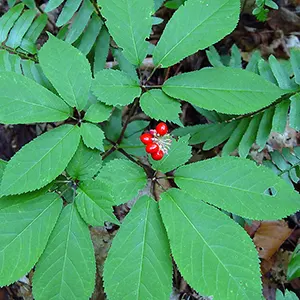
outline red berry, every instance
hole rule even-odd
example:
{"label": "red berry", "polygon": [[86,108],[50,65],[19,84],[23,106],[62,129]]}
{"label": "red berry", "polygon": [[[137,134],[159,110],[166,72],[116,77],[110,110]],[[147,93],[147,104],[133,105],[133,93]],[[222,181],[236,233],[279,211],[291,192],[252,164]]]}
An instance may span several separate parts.
{"label": "red berry", "polygon": [[161,150],[159,150],[155,153],[152,153],[151,155],[154,160],[161,160],[163,158],[164,154],[165,153]]}
{"label": "red berry", "polygon": [[158,152],[159,148],[159,145],[155,143],[151,143],[147,145],[146,148],[146,152],[151,154],[154,153]]}
{"label": "red berry", "polygon": [[150,143],[152,143],[152,141],[153,135],[152,135],[149,133],[145,133],[141,135],[140,138],[141,142],[146,145]]}
{"label": "red berry", "polygon": [[156,129],[157,133],[161,135],[161,136],[165,135],[168,131],[168,128],[166,124],[167,123],[161,122],[156,126]]}

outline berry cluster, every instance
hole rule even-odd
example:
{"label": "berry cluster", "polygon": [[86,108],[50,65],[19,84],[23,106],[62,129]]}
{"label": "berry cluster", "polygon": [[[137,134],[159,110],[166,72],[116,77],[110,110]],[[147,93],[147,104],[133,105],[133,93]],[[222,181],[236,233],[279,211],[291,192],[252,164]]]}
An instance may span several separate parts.
{"label": "berry cluster", "polygon": [[142,143],[146,145],[145,149],[147,153],[151,154],[151,157],[155,160],[161,160],[165,154],[167,154],[169,147],[171,143],[170,135],[168,133],[168,128],[167,126],[163,121],[156,126],[155,130],[150,130],[149,133],[145,133],[140,136],[140,139]]}

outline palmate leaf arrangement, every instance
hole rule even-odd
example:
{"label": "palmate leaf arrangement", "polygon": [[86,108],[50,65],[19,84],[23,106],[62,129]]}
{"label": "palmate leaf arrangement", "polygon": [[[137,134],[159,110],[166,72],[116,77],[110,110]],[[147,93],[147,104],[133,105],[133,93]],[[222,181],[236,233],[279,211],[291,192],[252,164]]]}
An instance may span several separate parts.
{"label": "palmate leaf arrangement", "polygon": [[[275,79],[286,78],[286,86],[276,85],[267,61],[264,73],[221,65],[175,76],[169,79],[159,88],[152,89],[141,85],[135,71],[142,63],[150,48],[145,39],[150,36],[153,14],[163,1],[100,0],[95,8],[105,19],[105,24],[93,10],[90,1],[66,1],[59,26],[65,25],[81,4],[78,14],[86,21],[80,26],[74,21],[70,32],[57,38],[49,34],[49,39],[37,54],[36,63],[31,61],[31,71],[34,66],[44,77],[44,84],[27,71],[25,59],[12,62],[12,54],[1,52],[2,58],[8,63],[0,71],[0,124],[50,123],[54,128],[40,135],[22,148],[8,162],[0,161],[1,184],[0,189],[0,286],[8,285],[26,274],[35,266],[33,281],[33,292],[35,299],[88,299],[93,292],[96,272],[94,253],[88,226],[103,226],[106,221],[118,224],[120,228],[113,242],[104,266],[104,286],[108,299],[169,299],[172,289],[172,256],[182,275],[195,290],[214,299],[262,299],[258,254],[252,241],[243,228],[224,212],[228,212],[252,220],[277,220],[296,212],[300,206],[300,197],[293,188],[269,169],[243,157],[228,156],[228,150],[224,156],[186,164],[192,155],[188,134],[173,141],[169,152],[160,160],[150,159],[151,169],[136,158],[145,152],[130,150],[132,144],[141,149],[139,137],[148,123],[144,121],[131,122],[118,139],[113,130],[122,129],[120,107],[132,104],[131,113],[139,105],[144,112],[155,120],[179,122],[180,100],[184,100],[207,112],[212,111],[220,116],[246,120],[247,126],[228,122],[223,132],[203,133],[216,139],[215,145],[229,138],[237,126],[252,128],[247,137],[252,143],[241,152],[245,154],[253,142],[253,130],[261,125],[260,141],[263,148],[269,132],[270,120],[277,108],[284,106],[285,115],[289,109],[285,101],[291,101],[291,121],[299,127],[300,109],[299,85],[300,81],[300,56],[295,51],[292,61],[294,76],[289,82],[278,65]],[[199,50],[207,48],[231,32],[239,20],[240,0],[187,0],[176,11],[166,27],[153,53],[155,68],[167,68]],[[176,170],[168,174],[174,181],[174,187],[163,191],[158,198],[151,195],[139,198],[121,224],[113,213],[113,206],[132,200],[149,180],[153,186],[158,183],[158,175]],[[11,34],[19,16],[28,12],[21,3],[9,10],[10,18],[2,17],[0,36]],[[122,70],[103,69],[110,36],[123,51],[114,49]],[[86,36],[93,36],[91,46],[96,42],[93,71],[87,59],[83,39],[90,42]],[[97,35],[84,26],[94,19],[98,19]],[[48,12],[63,2],[51,0],[48,4]],[[123,158],[109,159],[115,148]],[[21,46],[25,31],[13,45]],[[111,148],[104,150],[107,140],[112,143]],[[237,144],[236,139],[229,149],[234,150]],[[122,147],[127,141],[128,153]]]}

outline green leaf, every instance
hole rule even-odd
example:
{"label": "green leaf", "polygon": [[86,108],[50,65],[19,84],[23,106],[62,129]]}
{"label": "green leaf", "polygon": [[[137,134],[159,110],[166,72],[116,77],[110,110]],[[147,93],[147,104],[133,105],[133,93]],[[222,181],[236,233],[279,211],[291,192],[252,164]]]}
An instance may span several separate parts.
{"label": "green leaf", "polygon": [[[203,200],[225,210],[246,218],[261,220],[274,220],[283,218],[293,213],[299,209],[300,197],[291,187],[269,169],[263,166],[258,166],[252,161],[245,159],[234,157],[217,158],[206,160],[180,167],[176,172],[175,177],[175,181],[178,186],[193,196]],[[275,190],[275,194],[271,195],[268,193],[269,189]]]}
{"label": "green leaf", "polygon": [[13,48],[17,48],[21,43],[23,37],[30,27],[36,15],[36,10],[25,10],[18,20],[16,22],[10,32],[7,40],[6,43],[7,46]]}
{"label": "green leaf", "polygon": [[110,36],[105,26],[102,26],[101,30],[96,41],[95,46],[94,68],[94,70],[93,68],[94,74],[98,72],[103,69],[104,69],[106,62],[109,50],[110,38]]}
{"label": "green leaf", "polygon": [[[295,78],[295,82],[298,84],[300,84],[300,50],[295,48],[294,48],[292,49],[291,50],[291,55],[290,60],[292,67]],[[1,38],[0,40],[1,42]]]}
{"label": "green leaf", "polygon": [[82,141],[81,141],[75,154],[69,163],[66,170],[69,175],[75,180],[85,180],[90,179],[99,172],[102,165],[102,159],[100,155],[99,151],[88,148],[84,145]]}
{"label": "green leaf", "polygon": [[256,138],[256,142],[259,147],[260,147],[259,151],[261,151],[265,146],[269,136],[272,129],[272,122],[274,114],[274,107],[272,107],[264,111],[258,130]]}
{"label": "green leaf", "polygon": [[286,127],[287,123],[289,107],[290,107],[290,102],[289,100],[285,100],[276,105],[272,123],[272,131],[280,133],[283,133]]}
{"label": "green leaf", "polygon": [[71,44],[76,41],[83,32],[90,19],[91,16],[94,11],[94,9],[93,5],[90,0],[84,0],[81,6],[72,23],[71,27],[66,36],[65,41],[66,41]]}
{"label": "green leaf", "polygon": [[296,278],[299,278],[300,276],[300,244],[298,244],[294,251],[289,263],[287,273],[287,279],[290,281]]}
{"label": "green leaf", "polygon": [[81,134],[84,144],[88,147],[92,149],[97,149],[104,152],[103,140],[105,139],[104,133],[97,125],[89,123],[82,123],[80,128],[81,130]]}
{"label": "green leaf", "polygon": [[80,131],[77,126],[63,125],[38,137],[26,145],[11,158],[6,167],[0,187],[1,195],[19,194],[38,189],[44,186],[53,180],[63,172],[76,151],[80,140]]}
{"label": "green leaf", "polygon": [[297,295],[294,293],[287,290],[285,290],[285,294],[283,296],[283,293],[278,289],[276,292],[276,300],[297,300],[299,299]]}
{"label": "green leaf", "polygon": [[43,30],[46,26],[47,24],[48,18],[46,14],[42,14],[37,18],[36,18],[23,38],[20,47],[24,50],[32,54],[36,54],[37,53],[36,42]]}
{"label": "green leaf", "polygon": [[63,1],[64,3],[64,0],[49,0],[49,1],[45,9],[45,12],[49,12],[53,10],[59,6]]}
{"label": "green leaf", "polygon": [[117,205],[124,203],[130,200],[137,195],[139,190],[140,190],[146,185],[147,181],[146,175],[141,167],[130,161],[125,159],[115,159],[106,164],[101,170],[99,176],[98,174],[97,179],[101,180],[108,184],[111,188],[111,193]]}
{"label": "green leaf", "polygon": [[24,5],[20,3],[12,8],[0,18],[0,43],[1,43],[5,41],[9,32],[14,25],[17,20],[21,14],[24,8]]}
{"label": "green leaf", "polygon": [[76,196],[75,201],[77,208],[80,214],[86,223],[92,226],[104,226],[104,222],[108,221],[117,224],[119,223],[115,216],[113,214],[113,208],[114,202],[112,197],[110,193],[110,189],[108,185],[104,183],[99,180],[89,180],[80,184],[80,185],[77,191],[78,195]]}
{"label": "green leaf", "polygon": [[168,239],[161,218],[158,208],[158,204],[151,198],[145,196],[139,199],[126,217],[113,242],[104,266],[104,287],[109,299],[130,299],[134,300],[145,299],[169,299],[172,291],[172,264]]}
{"label": "green leaf", "polygon": [[0,183],[2,178],[2,177],[7,164],[7,162],[1,159],[0,160]]}
{"label": "green leaf", "polygon": [[169,171],[173,170],[188,161],[191,156],[191,147],[188,145],[189,135],[186,136],[181,138],[177,141],[173,138],[172,141],[171,147],[167,154],[165,154],[163,158],[159,161],[155,161],[151,158],[151,163],[154,169],[165,173]]}
{"label": "green leaf", "polygon": [[[241,120],[240,121],[237,126],[234,130],[230,137],[224,146],[222,150],[222,156],[227,156],[231,154],[239,145],[249,125],[251,119],[249,118],[245,118]],[[216,134],[218,134],[217,131]]]}
{"label": "green leaf", "polygon": [[203,108],[229,114],[243,114],[253,112],[271,104],[283,94],[283,91],[271,83],[266,81],[261,77],[253,73],[241,69],[231,68],[205,68],[197,71],[186,73],[173,77],[166,81],[162,90],[172,97],[181,99]]}
{"label": "green leaf", "polygon": [[0,231],[0,263],[1,267],[0,286],[8,285],[16,281],[30,271],[34,266],[43,252],[56,222],[62,207],[62,202],[58,195],[49,193],[44,195],[40,195],[36,193],[18,196],[4,197],[0,199],[0,220],[1,224]]}
{"label": "green leaf", "polygon": [[[204,1],[194,0],[189,0],[176,11],[166,27],[153,53],[154,64],[157,66],[167,67],[173,65],[188,56],[217,42],[232,31],[236,26],[239,18],[240,8],[240,1],[236,0],[221,0],[208,3]],[[208,34],[208,28],[210,29]]]}
{"label": "green leaf", "polygon": [[154,10],[157,11],[162,5],[164,1],[165,0],[154,0]]}
{"label": "green leaf", "polygon": [[99,101],[96,103],[91,105],[88,109],[84,117],[84,120],[95,123],[99,123],[108,120],[112,112],[112,107],[105,104]]}
{"label": "green leaf", "polygon": [[108,0],[98,0],[102,15],[106,18],[106,25],[110,33],[118,45],[120,47],[124,49],[124,55],[128,60],[130,62],[135,65],[140,65],[147,54],[148,44],[145,39],[149,37],[151,31],[152,21],[151,17],[153,10],[153,0],[145,0],[141,1],[129,0],[116,1]]}
{"label": "green leaf", "polygon": [[290,126],[296,130],[300,130],[300,117],[299,119],[300,111],[300,93],[297,93],[290,98],[291,101],[289,119],[290,117]]}
{"label": "green leaf", "polygon": [[251,118],[248,127],[244,133],[242,138],[241,139],[238,147],[238,151],[240,156],[246,158],[249,153],[250,149],[255,141],[255,140],[260,123],[262,116],[262,114],[258,114]]}
{"label": "green leaf", "polygon": [[139,81],[135,67],[135,66],[130,63],[123,54],[123,51],[119,48],[116,49],[116,48],[111,47],[111,50],[112,54],[117,61],[118,63],[118,68],[122,71],[128,74],[133,78],[138,81]]}
{"label": "green leaf", "polygon": [[297,86],[290,78],[288,73],[285,69],[280,63],[274,56],[275,55],[270,55],[268,60],[269,62],[270,67],[275,77],[279,87],[282,89],[291,90],[291,89],[295,89],[298,87]]}
{"label": "green leaf", "polygon": [[36,7],[35,4],[35,0],[22,0],[23,3],[29,8],[34,9]]}
{"label": "green leaf", "polygon": [[142,109],[146,114],[152,118],[157,120],[168,121],[173,121],[178,124],[179,118],[179,114],[181,111],[181,107],[180,102],[168,96],[159,89],[153,89],[141,95],[140,104]]}
{"label": "green leaf", "polygon": [[[217,209],[204,203],[199,199],[195,199],[183,192],[177,189],[172,189],[162,194],[159,203],[160,210],[169,239],[173,256],[181,274],[192,288],[205,295],[213,295],[213,300],[224,300],[241,299],[246,300],[261,299],[261,289],[259,263],[257,252],[250,238],[244,230],[236,223],[223,213]],[[197,197],[201,196],[200,192]]]}
{"label": "green leaf", "polygon": [[95,264],[94,249],[91,241],[89,229],[80,216],[76,209],[74,204],[70,204],[64,208],[54,229],[51,235],[47,246],[36,267],[33,282],[33,292],[35,300],[52,299],[50,298],[61,299],[69,299],[80,300],[89,299],[94,289],[96,268]]}
{"label": "green leaf", "polygon": [[98,36],[102,27],[103,23],[102,21],[96,13],[93,13],[92,17],[86,29],[78,42],[78,45],[75,46],[85,55],[89,54],[92,48],[95,43]]}
{"label": "green leaf", "polygon": [[0,88],[1,92],[0,97],[0,123],[7,124],[22,124],[40,122],[54,122],[66,120],[71,115],[71,111],[70,107],[66,105],[64,101],[60,98],[32,80],[14,72],[0,72]]}
{"label": "green leaf", "polygon": [[40,64],[45,74],[61,96],[71,107],[75,107],[81,111],[87,103],[88,95],[91,83],[91,72],[89,62],[81,52],[67,43],[58,39],[51,35],[50,34],[49,39],[39,52],[39,56]]}
{"label": "green leaf", "polygon": [[126,105],[131,103],[135,98],[140,96],[141,92],[141,89],[137,81],[130,76],[124,72],[116,70],[106,69],[98,72],[92,85],[92,90],[95,95],[100,101],[110,105]]}
{"label": "green leaf", "polygon": [[67,0],[63,7],[63,8],[58,18],[56,23],[57,27],[60,27],[66,24],[73,16],[79,7],[82,1],[83,0]]}

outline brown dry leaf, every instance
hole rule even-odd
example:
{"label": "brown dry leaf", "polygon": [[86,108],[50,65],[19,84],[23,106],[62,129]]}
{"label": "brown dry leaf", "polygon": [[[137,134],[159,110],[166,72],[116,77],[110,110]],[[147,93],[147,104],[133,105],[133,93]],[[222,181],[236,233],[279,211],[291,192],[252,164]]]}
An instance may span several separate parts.
{"label": "brown dry leaf", "polygon": [[250,237],[253,237],[256,232],[260,226],[261,222],[262,221],[252,221],[250,226],[248,223],[245,223],[244,228],[246,230]]}
{"label": "brown dry leaf", "polygon": [[263,221],[258,229],[255,234],[253,240],[259,253],[259,257],[268,260],[273,256],[283,243],[290,235],[292,231],[288,226],[286,222],[282,220],[278,221]]}

